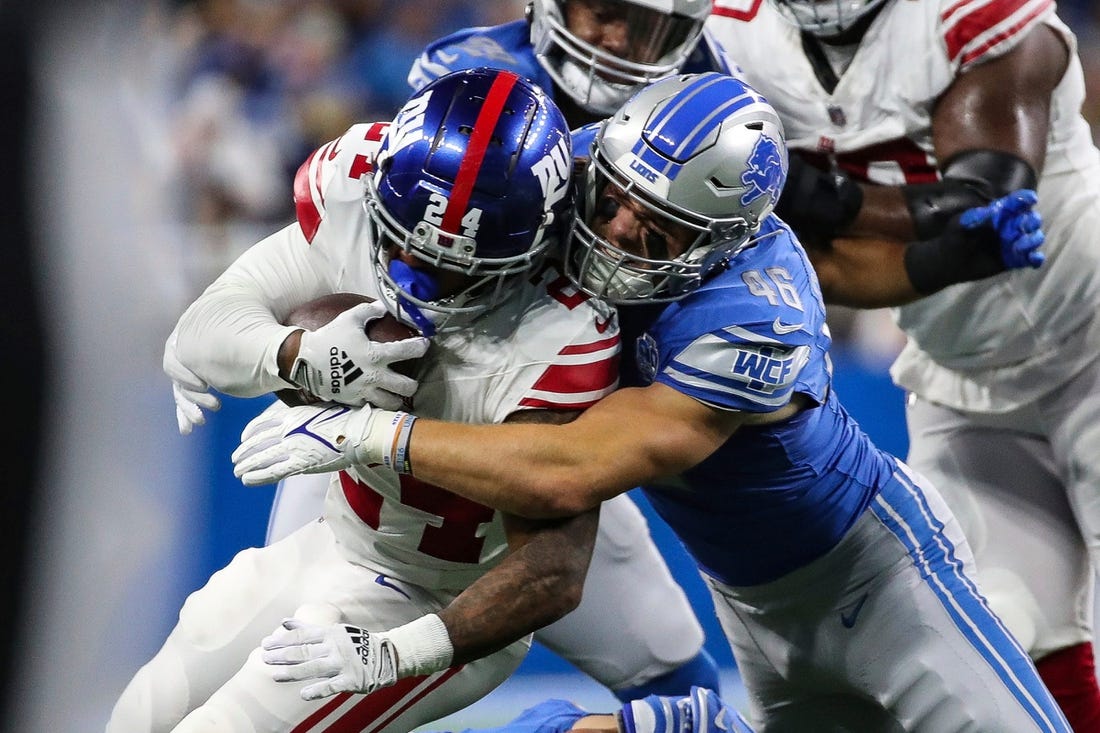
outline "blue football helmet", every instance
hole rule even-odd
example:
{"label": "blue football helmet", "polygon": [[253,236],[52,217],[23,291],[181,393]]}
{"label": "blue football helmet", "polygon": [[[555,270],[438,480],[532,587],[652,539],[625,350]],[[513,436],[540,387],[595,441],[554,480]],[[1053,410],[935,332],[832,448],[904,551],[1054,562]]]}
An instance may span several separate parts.
{"label": "blue football helmet", "polygon": [[[786,177],[788,160],[782,125],[776,112],[760,94],[739,79],[714,72],[676,76],[646,87],[601,126],[593,142],[566,267],[573,282],[584,291],[613,303],[667,302],[684,296],[749,244],[777,202]],[[633,220],[657,222],[641,235],[644,244],[632,244],[632,252],[611,242],[607,234],[622,205],[638,212]]]}
{"label": "blue football helmet", "polygon": [[853,27],[860,20],[885,3],[888,0],[772,0],[784,17],[795,24],[802,30],[820,38],[829,38],[834,37]]}
{"label": "blue football helmet", "polygon": [[[711,10],[711,0],[532,0],[527,7],[531,38],[537,59],[559,88],[567,94],[583,109],[602,116],[611,114],[643,85],[676,74],[697,46],[702,35],[704,23]],[[568,17],[569,2],[586,4],[600,29],[572,29]],[[611,34],[615,39],[609,48],[589,41],[597,33]],[[615,48],[615,43],[621,43],[623,48]]]}
{"label": "blue football helmet", "polygon": [[[572,150],[568,124],[550,98],[531,82],[509,71],[481,68],[446,74],[423,87],[406,102],[385,135],[373,172],[368,176],[365,205],[368,215],[374,266],[384,300],[395,315],[421,328],[428,335],[444,327],[457,328],[506,298],[511,280],[535,267],[546,252],[567,237],[572,217]],[[396,247],[438,270],[460,273],[468,278],[460,292],[440,295],[430,269],[415,268],[394,257]]]}

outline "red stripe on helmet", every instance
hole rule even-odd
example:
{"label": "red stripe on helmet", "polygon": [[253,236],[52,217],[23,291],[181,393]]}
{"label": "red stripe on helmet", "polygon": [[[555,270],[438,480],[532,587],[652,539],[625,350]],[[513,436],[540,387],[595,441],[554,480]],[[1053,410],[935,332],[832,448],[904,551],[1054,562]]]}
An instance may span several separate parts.
{"label": "red stripe on helmet", "polygon": [[512,72],[500,71],[494,80],[475,122],[466,151],[460,164],[455,183],[442,222],[442,230],[452,234],[460,234],[459,226],[464,215],[487,149],[493,133],[499,120],[507,98],[519,77]]}

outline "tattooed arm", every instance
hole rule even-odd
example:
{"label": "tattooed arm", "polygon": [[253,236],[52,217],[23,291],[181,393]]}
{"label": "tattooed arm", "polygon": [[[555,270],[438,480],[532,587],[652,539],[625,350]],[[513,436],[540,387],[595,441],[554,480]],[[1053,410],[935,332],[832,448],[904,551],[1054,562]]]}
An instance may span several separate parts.
{"label": "tattooed arm", "polygon": [[[430,674],[489,655],[569,613],[580,603],[584,581],[595,542],[599,505],[576,516],[547,519],[529,519],[505,514],[503,520],[510,550],[502,561],[459,594],[446,608],[390,630],[370,630],[343,623],[314,624],[297,618],[288,619],[261,643],[264,663],[278,667],[271,675],[280,682],[308,682],[299,692],[304,699],[313,700],[343,692],[369,693],[405,677]],[[525,411],[509,417],[509,422],[568,422],[576,417],[577,412]]]}
{"label": "tattooed arm", "polygon": [[[584,581],[596,536],[599,507],[577,516],[552,520],[532,520],[505,514],[504,522],[511,551],[501,563],[466,589],[438,614],[446,627],[454,649],[454,664],[464,663],[491,653],[537,629],[554,622],[574,609],[580,602]],[[515,412],[506,422],[546,423],[561,424],[572,420],[580,413],[542,410]]]}

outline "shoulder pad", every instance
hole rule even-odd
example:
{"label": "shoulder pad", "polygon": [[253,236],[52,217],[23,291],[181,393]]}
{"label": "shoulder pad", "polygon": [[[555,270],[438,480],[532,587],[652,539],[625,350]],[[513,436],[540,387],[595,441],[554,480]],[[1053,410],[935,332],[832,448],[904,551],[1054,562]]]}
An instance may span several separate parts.
{"label": "shoulder pad", "polygon": [[[534,78],[539,69],[526,35],[517,36],[514,23],[503,26],[465,29],[444,37],[430,44],[412,65],[407,81],[414,90],[418,90],[435,79],[455,71],[486,66],[515,72],[523,77]],[[526,22],[520,21],[525,31]]]}
{"label": "shoulder pad", "polygon": [[326,212],[326,202],[356,200],[363,196],[362,176],[372,170],[373,163],[390,122],[378,123],[365,123],[354,125],[341,137],[322,146],[312,153],[299,168],[294,178],[293,194],[297,220],[307,240],[311,243]]}

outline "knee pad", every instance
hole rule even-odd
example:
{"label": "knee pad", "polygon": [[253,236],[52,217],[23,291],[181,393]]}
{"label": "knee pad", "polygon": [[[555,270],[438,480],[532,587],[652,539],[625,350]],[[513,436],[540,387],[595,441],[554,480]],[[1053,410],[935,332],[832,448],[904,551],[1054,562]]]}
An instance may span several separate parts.
{"label": "knee pad", "polygon": [[640,699],[650,695],[673,696],[684,696],[690,693],[692,686],[719,691],[719,674],[717,664],[712,656],[704,648],[696,656],[674,669],[637,686],[613,691],[617,698],[624,702]]}
{"label": "knee pad", "polygon": [[987,600],[991,608],[1021,645],[1030,655],[1033,651],[1039,638],[1041,629],[1045,625],[1039,603],[1020,578],[1010,570],[999,568],[989,568],[979,572],[980,590]]}

